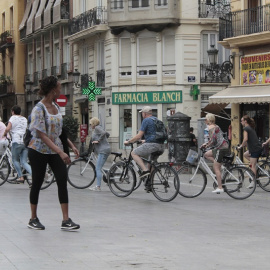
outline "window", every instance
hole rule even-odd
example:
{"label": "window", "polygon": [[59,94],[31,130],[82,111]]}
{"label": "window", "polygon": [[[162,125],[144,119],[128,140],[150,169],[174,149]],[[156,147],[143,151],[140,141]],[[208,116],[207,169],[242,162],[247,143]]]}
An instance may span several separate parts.
{"label": "window", "polygon": [[168,0],[156,0],[156,6],[161,7],[167,6],[168,4]]}
{"label": "window", "polygon": [[80,8],[81,8],[80,12],[82,13],[86,12],[86,0],[80,0]]}
{"label": "window", "polygon": [[120,149],[124,149],[125,148],[124,143],[124,141],[132,138],[132,112],[131,105],[120,105],[119,108],[120,117],[119,126],[119,144]]}
{"label": "window", "polygon": [[40,47],[36,52],[36,71],[41,71],[41,54]]}
{"label": "window", "polygon": [[68,29],[67,27],[63,27],[63,63],[70,63],[70,46],[68,40]]}
{"label": "window", "polygon": [[13,7],[11,7],[10,10],[10,29],[13,35],[13,29],[14,31],[13,27],[14,29],[13,18]]}
{"label": "window", "polygon": [[2,13],[2,32],[5,32],[5,13]]}
{"label": "window", "polygon": [[112,0],[111,3],[111,9],[115,10],[116,9],[123,9],[124,5],[123,7],[123,0]]}
{"label": "window", "polygon": [[120,44],[119,48],[120,52],[119,51],[120,59],[120,72],[121,76],[126,76],[131,75],[131,42],[129,37],[127,38],[120,38]]}
{"label": "window", "polygon": [[154,37],[146,37],[144,38],[139,38],[138,41],[138,72],[140,76],[149,75],[156,75],[157,68],[156,59],[156,38]]}
{"label": "window", "polygon": [[140,8],[149,7],[149,0],[131,0],[131,7],[134,8]]}
{"label": "window", "polygon": [[218,44],[218,33],[204,33],[202,36],[201,58],[201,63],[204,64],[209,64],[209,60],[207,51],[211,48],[211,45],[214,45],[217,50],[218,48],[218,58],[217,60],[218,64],[222,64],[224,61],[228,61],[230,53],[230,50],[224,48],[222,45]]}
{"label": "window", "polygon": [[173,35],[165,35],[163,38],[163,75],[175,75],[175,36]]}
{"label": "window", "polygon": [[84,74],[88,74],[89,70],[88,69],[88,62],[89,64],[88,55],[88,47],[84,47],[82,50],[82,67],[81,72],[82,76]]}
{"label": "window", "polygon": [[105,65],[104,64],[104,41],[98,41],[97,46],[97,70],[103,70]]}

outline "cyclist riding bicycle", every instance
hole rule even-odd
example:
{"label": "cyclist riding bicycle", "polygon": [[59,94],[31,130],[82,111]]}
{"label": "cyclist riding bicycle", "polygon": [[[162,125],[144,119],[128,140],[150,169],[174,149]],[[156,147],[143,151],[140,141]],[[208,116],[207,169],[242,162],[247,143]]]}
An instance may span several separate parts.
{"label": "cyclist riding bicycle", "polygon": [[133,143],[137,141],[142,139],[143,135],[144,136],[144,140],[142,140],[142,145],[133,150],[131,154],[136,163],[138,164],[143,171],[141,175],[140,174],[140,178],[144,177],[150,174],[149,170],[145,165],[141,157],[145,157],[148,158],[152,153],[157,152],[163,153],[164,151],[164,144],[163,144],[156,142],[155,137],[156,129],[155,124],[156,123],[152,120],[157,118],[152,116],[152,108],[149,106],[144,106],[141,111],[143,119],[141,127],[138,133],[132,138],[127,141],[124,142],[125,145],[128,145],[129,143]]}
{"label": "cyclist riding bicycle", "polygon": [[204,155],[205,158],[213,162],[213,169],[216,175],[216,178],[218,183],[218,187],[213,191],[211,192],[218,194],[224,192],[224,190],[222,186],[221,170],[221,166],[222,160],[224,156],[229,155],[230,152],[228,143],[223,136],[223,133],[218,125],[215,124],[215,117],[213,114],[209,113],[206,116],[206,124],[208,125],[209,133],[209,139],[208,143],[204,143],[201,147],[202,148],[208,148],[210,147],[214,149],[212,149],[207,151]]}

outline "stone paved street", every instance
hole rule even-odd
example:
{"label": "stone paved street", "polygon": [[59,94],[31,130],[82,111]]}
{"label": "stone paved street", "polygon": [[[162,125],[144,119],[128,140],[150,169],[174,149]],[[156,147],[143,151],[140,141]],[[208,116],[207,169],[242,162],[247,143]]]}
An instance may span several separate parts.
{"label": "stone paved street", "polygon": [[83,190],[75,189],[69,186],[70,206],[70,217],[82,226],[79,232],[65,232],[60,230],[61,214],[57,197],[56,184],[41,192],[39,209],[38,214],[41,221],[46,227],[46,231],[35,231],[27,228],[27,223],[30,217],[30,212],[28,200],[29,190],[27,184],[21,185],[13,185],[6,183],[0,187],[0,216],[1,220],[0,237],[0,269],[9,270],[62,269],[68,270],[107,269],[206,269],[269,269],[270,265],[268,255],[270,251],[269,232],[270,194],[262,190],[258,187],[252,197],[243,201],[238,201],[231,198],[226,194],[216,195],[211,193],[212,189],[210,185],[201,196],[195,199],[187,199],[180,196],[170,203],[159,202],[152,194],[146,194],[142,187],[127,198],[116,198],[103,183],[102,192],[93,192],[87,189]]}

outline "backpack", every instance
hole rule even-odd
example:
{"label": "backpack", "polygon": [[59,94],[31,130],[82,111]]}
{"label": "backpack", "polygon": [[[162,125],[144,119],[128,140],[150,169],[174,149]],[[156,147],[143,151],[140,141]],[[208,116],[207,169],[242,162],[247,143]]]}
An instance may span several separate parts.
{"label": "backpack", "polygon": [[156,118],[150,118],[154,121],[156,129],[155,140],[158,143],[164,143],[164,141],[168,139],[168,136],[166,128],[163,122],[160,120]]}

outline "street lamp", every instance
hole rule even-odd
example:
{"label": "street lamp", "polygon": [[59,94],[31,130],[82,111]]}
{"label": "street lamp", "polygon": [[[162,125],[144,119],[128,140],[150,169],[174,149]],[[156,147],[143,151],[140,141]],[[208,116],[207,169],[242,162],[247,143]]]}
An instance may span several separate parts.
{"label": "street lamp", "polygon": [[210,45],[211,49],[207,50],[208,55],[209,59],[209,61],[210,65],[214,65],[217,64],[217,59],[218,51],[215,47],[215,45]]}
{"label": "street lamp", "polygon": [[77,89],[78,88],[80,87],[79,82],[80,73],[76,68],[75,71],[73,73],[73,80]]}

